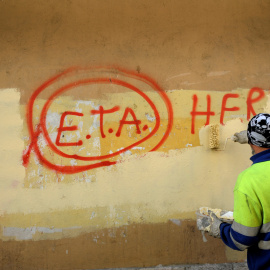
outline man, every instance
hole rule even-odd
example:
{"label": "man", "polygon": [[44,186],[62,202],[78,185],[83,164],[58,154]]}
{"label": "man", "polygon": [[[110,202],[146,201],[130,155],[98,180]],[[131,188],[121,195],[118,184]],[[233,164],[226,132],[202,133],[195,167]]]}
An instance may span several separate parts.
{"label": "man", "polygon": [[226,245],[235,250],[243,250],[247,249],[247,261],[249,269],[255,270],[260,269],[270,269],[270,114],[258,114],[252,118],[248,124],[247,136],[249,145],[251,146],[253,156],[250,158],[253,163],[251,167],[242,172],[238,177],[234,190],[234,220],[233,224],[223,223],[211,212],[212,222],[210,228],[209,234],[215,237],[220,237]]}

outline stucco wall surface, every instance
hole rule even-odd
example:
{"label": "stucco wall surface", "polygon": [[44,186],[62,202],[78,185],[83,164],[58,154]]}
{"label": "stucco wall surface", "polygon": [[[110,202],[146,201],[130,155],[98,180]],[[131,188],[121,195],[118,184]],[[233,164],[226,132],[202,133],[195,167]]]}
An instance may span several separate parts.
{"label": "stucco wall surface", "polygon": [[[53,1],[0,1],[0,109],[1,113],[0,148],[0,269],[84,269],[130,267],[147,267],[159,265],[244,262],[246,254],[233,251],[223,245],[222,241],[202,234],[196,228],[196,210],[202,206],[233,210],[233,190],[238,174],[251,165],[249,146],[235,143],[229,139],[234,133],[246,129],[247,122],[256,113],[270,111],[269,92],[270,34],[269,1],[174,1],[134,1],[130,0],[102,1],[87,0]],[[220,124],[220,146],[218,150],[210,150],[208,142],[210,124]]]}

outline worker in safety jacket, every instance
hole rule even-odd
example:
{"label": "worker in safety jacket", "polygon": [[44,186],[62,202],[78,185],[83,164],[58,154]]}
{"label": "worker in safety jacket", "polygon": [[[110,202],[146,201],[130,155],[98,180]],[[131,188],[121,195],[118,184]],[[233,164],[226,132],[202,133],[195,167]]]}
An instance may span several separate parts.
{"label": "worker in safety jacket", "polygon": [[260,269],[270,269],[270,114],[258,114],[251,119],[248,124],[247,136],[248,142],[252,150],[253,156],[250,158],[253,163],[251,167],[242,172],[238,177],[234,190],[234,220],[232,224],[225,223],[218,219],[215,214],[211,213],[212,221],[209,234],[215,237],[220,237],[226,245],[235,250],[243,250],[247,249],[247,261],[249,269],[255,270]]}

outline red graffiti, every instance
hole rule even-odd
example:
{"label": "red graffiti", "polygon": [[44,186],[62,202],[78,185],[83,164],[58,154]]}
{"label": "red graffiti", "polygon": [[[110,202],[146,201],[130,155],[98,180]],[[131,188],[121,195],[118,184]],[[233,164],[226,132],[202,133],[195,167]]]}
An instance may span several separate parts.
{"label": "red graffiti", "polygon": [[[124,124],[135,125],[137,130],[137,134],[141,134],[140,127],[139,129],[139,124],[141,124],[141,121],[136,118],[134,111],[130,108],[126,108],[125,111],[125,112],[121,121],[120,120],[120,125],[118,130],[116,134],[117,138],[118,137],[121,135],[121,131],[123,127]],[[134,120],[132,121],[127,121],[126,119],[129,113],[131,114]]]}
{"label": "red graffiti", "polygon": [[[195,135],[195,122],[196,116],[200,115],[204,115],[206,116],[206,120],[205,125],[209,125],[211,116],[215,115],[215,111],[211,111],[211,96],[207,94],[207,107],[206,111],[197,111],[198,96],[197,95],[193,95],[192,100],[193,98],[193,105],[192,110],[190,113],[192,117],[191,126],[191,133]],[[265,97],[265,93],[262,88],[255,87],[251,89],[250,89],[248,93],[246,102],[247,106],[247,120],[251,120],[251,113],[253,116],[257,114],[256,113],[253,107],[253,104],[260,101],[261,100]],[[240,107],[237,106],[229,108],[226,106],[229,98],[239,98],[239,95],[234,93],[224,94],[222,101],[221,109],[220,114],[220,124],[224,125],[224,116],[226,111],[239,111]],[[253,98],[254,94],[258,94],[257,97]]]}
{"label": "red graffiti", "polygon": [[[60,142],[60,138],[63,131],[73,131],[78,130],[78,126],[63,126],[64,124],[64,120],[67,115],[83,116],[83,113],[65,111],[61,116],[60,123],[56,140],[56,145],[59,146],[79,146],[83,144],[83,143],[80,139],[78,142],[64,143]],[[131,108],[126,108],[123,117],[121,121],[120,119],[120,123],[117,133],[116,131],[116,135],[118,138],[121,134],[122,129],[125,124],[128,125],[135,125],[137,130],[137,134],[141,134],[141,131],[139,125],[141,124],[141,120],[137,120],[136,116],[134,112]],[[111,109],[107,110],[104,110],[103,106],[99,106],[99,110],[91,110],[91,114],[94,115],[100,115],[100,130],[101,136],[102,138],[106,138],[103,127],[103,122],[104,114],[110,114],[120,110],[120,106],[116,106]],[[127,121],[126,118],[127,118],[129,113],[131,114],[134,120],[132,121]],[[112,128],[111,128],[107,131],[110,133],[114,132]],[[91,135],[87,134],[85,138],[90,139]],[[143,128],[144,132],[148,127],[146,124]]]}
{"label": "red graffiti", "polygon": [[[94,114],[99,114],[100,116],[100,130],[102,138],[104,138],[107,136],[104,134],[103,125],[103,120],[104,114],[115,113],[113,112],[119,111],[120,107],[118,106],[113,107],[112,109],[106,110],[103,109],[103,106],[101,106],[100,105],[99,110],[91,110],[91,114],[96,115]],[[112,128],[111,130],[111,134],[113,132]]]}
{"label": "red graffiti", "polygon": [[207,111],[196,111],[197,107],[198,99],[197,95],[193,95],[193,108],[191,112],[192,120],[191,133],[194,134],[195,132],[195,119],[197,115],[206,115],[207,117],[205,124],[206,125],[208,125],[210,122],[210,116],[215,114],[216,113],[210,110],[211,106],[211,99],[210,95],[207,95]]}
{"label": "red graffiti", "polygon": [[82,116],[84,115],[81,113],[76,112],[72,112],[66,111],[61,115],[60,124],[59,129],[58,127],[58,132],[56,140],[56,145],[59,146],[78,146],[83,144],[83,142],[81,140],[77,142],[65,143],[60,142],[60,138],[63,131],[71,131],[78,130],[78,127],[76,126],[70,126],[64,127],[64,120],[67,115],[71,115]]}
{"label": "red graffiti", "polygon": [[[41,113],[41,117],[40,121],[42,132],[45,137],[47,142],[52,150],[59,155],[66,158],[71,158],[88,161],[92,160],[101,160],[106,158],[110,158],[118,155],[140,144],[150,138],[156,133],[160,126],[160,117],[155,105],[147,95],[135,87],[125,82],[114,79],[108,79],[92,79],[80,81],[67,85],[61,88],[52,95],[50,96],[48,100],[45,104]],[[47,114],[50,106],[54,99],[62,93],[76,86],[80,85],[89,84],[93,83],[97,84],[102,83],[104,84],[109,83],[113,83],[124,86],[134,91],[144,98],[149,104],[153,110],[156,118],[156,124],[153,130],[147,136],[133,144],[118,151],[111,154],[100,156],[87,157],[76,155],[78,154],[70,155],[65,153],[58,148],[51,139],[47,130],[46,125]],[[122,125],[128,123],[122,119],[123,123],[120,120],[120,130],[122,127]],[[115,135],[120,137],[120,132],[118,129],[118,134]],[[104,114],[104,110],[102,114]],[[124,118],[126,117],[124,114]]]}
{"label": "red graffiti", "polygon": [[222,103],[220,118],[220,123],[223,124],[225,123],[223,123],[225,111],[237,111],[241,109],[238,107],[227,108],[226,105],[226,101],[227,103],[228,98],[237,98],[240,96],[237,94],[232,93],[228,94],[225,94],[223,98]]}
{"label": "red graffiti", "polygon": [[[147,91],[151,90],[162,100],[165,105],[167,116],[167,128],[160,136],[158,142],[154,145],[150,151],[156,151],[165,141],[168,137],[172,128],[173,120],[173,113],[172,106],[168,97],[155,81],[145,75],[129,71],[114,67],[108,68],[83,69],[73,68],[67,70],[45,82],[34,92],[29,101],[27,111],[27,121],[31,142],[28,148],[23,155],[23,164],[27,167],[31,151],[35,153],[41,164],[55,171],[67,174],[72,174],[104,166],[109,166],[117,163],[112,158],[143,143],[153,137],[158,131],[160,127],[160,115],[157,107],[144,90],[128,82],[130,78],[140,86],[143,82],[147,87]],[[77,87],[85,87],[95,85],[113,85],[125,88],[139,95],[148,104],[154,115],[155,120],[154,125],[150,131],[146,123],[141,128],[142,120],[138,119],[133,109],[126,107],[123,115],[115,135],[120,138],[124,125],[134,125],[136,128],[136,133],[142,135],[141,130],[146,132],[139,140],[112,153],[93,156],[84,156],[77,153],[72,154],[66,153],[64,149],[71,147],[77,147],[83,145],[83,141],[74,139],[70,142],[67,142],[63,139],[66,133],[70,135],[79,130],[77,125],[71,125],[72,119],[68,125],[65,121],[69,115],[77,119],[84,116],[85,114],[71,110],[62,113],[57,131],[57,135],[55,141],[53,141],[46,126],[48,113],[51,105],[59,96]],[[43,153],[40,148],[38,143],[40,136],[45,139],[47,146],[52,150],[54,154],[66,159],[73,159],[91,163],[84,165],[63,165],[57,164]],[[101,106],[94,110],[90,110],[89,115],[99,116],[99,123],[100,137],[106,139],[106,133],[104,129],[104,118],[120,110],[120,105],[109,108],[105,108]],[[47,94],[47,100],[40,113],[39,122],[36,126],[34,123],[34,103],[38,97]],[[96,77],[92,75],[97,70],[104,70],[108,73],[112,71],[121,74],[126,80],[110,77]],[[64,81],[81,74],[82,73],[91,74],[89,78],[84,77],[68,83]],[[88,141],[92,138],[89,133],[85,137]],[[108,133],[114,133],[113,128],[109,128]],[[57,87],[58,83],[63,81],[63,85]],[[50,90],[54,87],[56,87],[55,91]]]}
{"label": "red graffiti", "polygon": [[[256,112],[255,112],[253,107],[252,104],[259,101],[265,97],[265,93],[264,92],[261,88],[255,87],[251,89],[249,91],[246,103],[247,103],[247,119],[248,121],[251,117],[251,112],[254,115],[256,115]],[[253,94],[255,93],[258,93],[258,96],[255,98],[253,98]]]}

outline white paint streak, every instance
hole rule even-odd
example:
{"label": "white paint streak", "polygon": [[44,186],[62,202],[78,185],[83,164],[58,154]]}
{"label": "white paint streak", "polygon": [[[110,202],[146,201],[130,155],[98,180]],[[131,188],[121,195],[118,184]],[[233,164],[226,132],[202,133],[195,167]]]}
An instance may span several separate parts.
{"label": "white paint streak", "polygon": [[132,152],[129,150],[125,151],[125,152],[120,154],[120,156],[124,157],[132,155]]}
{"label": "white paint streak", "polygon": [[4,227],[3,230],[3,236],[5,237],[12,238],[16,238],[16,240],[32,240],[34,235],[37,233],[48,234],[59,233],[63,233],[64,230],[68,230],[81,229],[81,227],[79,226],[70,227],[62,229],[63,228],[53,228],[41,227],[37,227],[33,226],[33,227],[24,228],[12,227]]}
{"label": "white paint streak", "polygon": [[207,74],[208,77],[217,76],[222,76],[227,74],[231,72],[232,71],[214,71],[216,72],[211,72]]}
{"label": "white paint streak", "polygon": [[70,159],[70,164],[73,166],[77,165],[77,160],[76,159],[72,159],[71,161]]}
{"label": "white paint streak", "polygon": [[93,140],[93,144],[94,148],[99,149],[100,152],[100,138],[99,137],[95,137]]}
{"label": "white paint streak", "polygon": [[93,211],[90,217],[90,219],[94,219],[92,218],[96,217],[96,213]]}
{"label": "white paint streak", "polygon": [[188,81],[182,82],[183,85],[193,85],[201,83],[201,81],[192,83]]}
{"label": "white paint streak", "polygon": [[207,240],[205,236],[205,232],[203,231],[201,231],[203,238],[203,242],[207,242]]}
{"label": "white paint streak", "polygon": [[147,113],[145,113],[145,115],[148,121],[149,119],[150,122],[154,122],[156,119],[156,118],[151,116]]}
{"label": "white paint streak", "polygon": [[80,121],[78,125],[77,125],[79,129],[81,129],[82,131],[83,127],[83,121]]}
{"label": "white paint streak", "polygon": [[81,100],[77,101],[76,106],[76,108],[79,108],[80,104],[87,106],[91,106],[93,109],[97,110],[99,109],[99,105],[94,105],[96,104],[92,101],[88,101]]}
{"label": "white paint streak", "polygon": [[47,128],[52,128],[50,129],[56,128],[60,127],[59,126],[61,115],[55,112],[53,112],[50,110],[48,110],[46,117],[46,124]]}
{"label": "white paint streak", "polygon": [[183,73],[176,75],[168,78],[167,80],[166,78],[166,81],[179,77],[187,76],[191,74],[192,73]]}
{"label": "white paint streak", "polygon": [[[67,142],[73,142],[73,139],[75,139],[75,135],[71,133],[67,133],[66,135],[65,133],[65,138]],[[79,137],[80,139],[80,133],[81,132],[77,131],[75,133],[77,137],[77,141]]]}
{"label": "white paint streak", "polygon": [[47,143],[44,137],[45,136],[39,136],[38,143],[38,145],[40,150],[44,149],[47,145]]}
{"label": "white paint streak", "polygon": [[169,220],[175,224],[175,225],[180,226],[181,226],[181,221],[178,219],[171,219]]}
{"label": "white paint streak", "polygon": [[33,235],[34,234],[36,233],[36,229],[35,227],[25,228],[6,227],[5,227],[3,229],[3,236],[6,237],[14,237],[18,240],[31,240]]}

